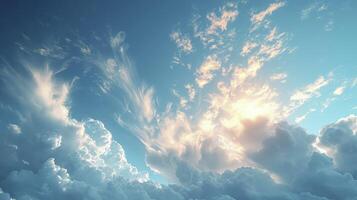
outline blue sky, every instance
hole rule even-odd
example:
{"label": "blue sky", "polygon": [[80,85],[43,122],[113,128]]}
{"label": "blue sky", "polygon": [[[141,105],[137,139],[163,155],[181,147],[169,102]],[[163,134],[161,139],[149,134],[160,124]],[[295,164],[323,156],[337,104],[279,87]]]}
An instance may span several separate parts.
{"label": "blue sky", "polygon": [[[356,196],[357,174],[356,156],[357,146],[357,77],[356,14],[357,2],[352,0],[338,1],[255,1],[251,0],[233,1],[125,1],[113,0],[105,2],[94,1],[5,1],[0,9],[0,67],[0,138],[0,154],[7,159],[0,161],[0,198],[31,199],[103,199],[114,198],[161,199],[167,197],[180,199],[277,199],[348,199]],[[309,184],[340,179],[343,189],[337,191],[327,185],[309,189]],[[248,184],[254,192],[242,186],[240,181],[248,175],[252,177]],[[242,192],[237,194],[229,189],[229,181],[233,181]],[[207,192],[207,182],[218,187],[213,195]],[[271,191],[264,191],[258,180],[271,186]],[[320,169],[325,173],[319,181],[314,179]],[[134,188],[146,194],[141,196],[129,189]],[[237,179],[230,180],[228,173],[233,173]],[[85,176],[89,173],[93,174],[93,179]],[[89,189],[95,191],[86,196]],[[49,187],[46,192],[40,188]]]}

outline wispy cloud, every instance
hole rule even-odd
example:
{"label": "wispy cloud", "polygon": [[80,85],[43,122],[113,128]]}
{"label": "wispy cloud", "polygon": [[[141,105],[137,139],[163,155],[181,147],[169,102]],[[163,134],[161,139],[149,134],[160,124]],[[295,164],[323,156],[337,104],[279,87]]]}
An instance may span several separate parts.
{"label": "wispy cloud", "polygon": [[274,12],[285,5],[285,2],[281,1],[279,2],[273,3],[269,5],[266,9],[257,13],[253,13],[251,16],[251,21],[254,27],[262,23],[266,17],[270,16]]}
{"label": "wispy cloud", "polygon": [[190,102],[191,101],[193,101],[196,95],[196,92],[194,87],[192,86],[194,85],[188,84],[186,85],[185,86],[185,87],[187,90]]}
{"label": "wispy cloud", "polygon": [[290,98],[291,101],[298,102],[299,104],[303,104],[306,101],[314,96],[318,96],[320,94],[319,91],[321,88],[325,86],[329,83],[330,79],[326,79],[325,77],[321,76],[319,78],[312,83],[308,85],[302,89],[295,92]]}
{"label": "wispy cloud", "polygon": [[218,59],[215,55],[211,55],[213,56],[208,56],[203,62],[197,71],[196,83],[197,83],[200,88],[204,87],[208,82],[212,80],[214,76],[214,72],[220,69],[221,65],[220,61]]}
{"label": "wispy cloud", "polygon": [[340,86],[338,87],[334,90],[333,95],[337,96],[342,95],[345,89],[345,86]]}
{"label": "wispy cloud", "polygon": [[8,128],[12,133],[16,134],[20,134],[22,131],[20,126],[16,124],[10,124],[9,123]]}
{"label": "wispy cloud", "polygon": [[244,56],[251,52],[252,50],[253,49],[258,46],[258,44],[250,41],[249,41],[247,42],[246,42],[242,48],[241,53],[239,53],[243,56]]}
{"label": "wispy cloud", "polygon": [[236,5],[232,4],[234,3],[230,3],[228,4],[220,10],[220,16],[217,16],[216,13],[212,12],[207,15],[207,19],[210,21],[210,25],[207,31],[210,34],[216,34],[217,29],[218,30],[223,31],[227,30],[227,27],[229,23],[235,20],[238,15],[238,11],[236,9]]}
{"label": "wispy cloud", "polygon": [[310,18],[318,19],[319,21],[323,21],[324,25],[323,27],[325,31],[332,31],[334,27],[335,23],[333,18],[331,17],[333,14],[334,13],[328,10],[330,10],[328,4],[321,1],[319,2],[314,2],[309,5],[304,9],[301,12],[301,20],[307,20]]}
{"label": "wispy cloud", "polygon": [[[121,145],[112,139],[112,135],[106,128],[102,122],[97,120],[91,119],[79,121],[71,117],[68,103],[70,96],[70,90],[69,83],[58,79],[55,75],[53,71],[48,65],[42,68],[26,67],[24,75],[15,70],[10,73],[4,72],[12,70],[5,67],[0,75],[1,81],[8,80],[13,80],[4,82],[4,87],[8,89],[9,97],[13,97],[13,102],[20,110],[24,117],[21,128],[15,124],[10,124],[9,128],[17,133],[15,139],[7,135],[1,135],[1,141],[6,140],[18,150],[9,152],[10,156],[16,159],[2,171],[0,173],[1,177],[5,171],[9,173],[13,170],[19,170],[19,174],[26,173],[35,176],[41,176],[41,173],[37,174],[28,171],[29,166],[37,171],[43,168],[50,170],[46,165],[51,164],[56,172],[60,170],[57,164],[65,169],[59,173],[65,177],[60,182],[64,184],[68,181],[69,172],[74,180],[87,182],[85,184],[96,184],[106,182],[117,176],[126,177],[131,180],[145,181],[148,180],[148,175],[140,172],[126,160],[125,154]],[[92,183],[88,180],[81,179],[89,173],[98,178],[92,179]],[[43,172],[46,177],[52,177],[52,172],[48,173]],[[20,178],[19,182],[26,181],[26,179]],[[20,152],[32,152],[23,154]],[[20,65],[17,69],[21,69]],[[32,184],[31,181],[27,184]]]}
{"label": "wispy cloud", "polygon": [[272,74],[274,75],[270,76],[270,80],[277,81],[279,81],[283,83],[286,82],[287,74],[285,73],[275,73],[277,74]]}
{"label": "wispy cloud", "polygon": [[311,14],[313,14],[315,12],[320,12],[324,11],[328,9],[328,6],[325,4],[321,2],[317,2],[310,4],[310,5],[301,11],[301,19],[304,20],[309,18]]}
{"label": "wispy cloud", "polygon": [[[203,18],[199,15],[195,15],[192,24],[193,28],[194,36],[200,40],[202,44],[212,50],[217,50],[217,49],[225,46],[228,50],[231,45],[229,44],[232,40],[236,33],[234,28],[230,29],[228,25],[235,21],[238,15],[237,7],[237,3],[227,3],[221,7],[220,7],[218,11],[213,11],[206,15],[206,18]],[[202,22],[206,22],[208,19],[208,22],[202,24]]]}
{"label": "wispy cloud", "polygon": [[321,76],[312,83],[309,84],[301,89],[298,90],[294,92],[290,98],[290,103],[284,109],[284,115],[288,115],[290,114],[303,105],[309,100],[314,97],[319,97],[320,95],[320,90],[324,87],[329,84],[332,79],[333,74],[329,73],[328,77]]}
{"label": "wispy cloud", "polygon": [[316,109],[312,108],[310,109],[308,110],[310,111],[308,111],[302,115],[295,118],[295,123],[300,123],[304,120],[305,120],[307,116],[311,113],[316,111]]}
{"label": "wispy cloud", "polygon": [[120,32],[110,39],[110,44],[114,52],[113,58],[109,58],[104,62],[97,63],[105,76],[105,78],[102,83],[101,86],[104,92],[108,92],[112,85],[118,86],[124,90],[128,96],[127,100],[141,120],[145,120],[149,122],[154,118],[156,112],[154,99],[154,89],[150,87],[147,87],[143,84],[137,82],[135,75],[134,69],[131,62],[126,53],[125,47],[123,45],[125,38],[125,34],[122,32]]}
{"label": "wispy cloud", "polygon": [[188,36],[183,35],[181,32],[175,31],[177,32],[172,32],[170,35],[170,37],[176,44],[180,51],[184,52],[185,53],[190,53],[194,50],[193,49],[191,41]]}

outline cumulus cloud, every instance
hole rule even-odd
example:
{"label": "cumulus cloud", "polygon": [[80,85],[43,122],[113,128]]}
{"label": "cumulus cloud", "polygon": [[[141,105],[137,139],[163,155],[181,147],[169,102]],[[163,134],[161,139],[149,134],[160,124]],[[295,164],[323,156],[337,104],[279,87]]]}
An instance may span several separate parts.
{"label": "cumulus cloud", "polygon": [[[3,68],[1,79],[9,96],[27,119],[21,125],[22,134],[5,133],[0,135],[0,154],[8,159],[0,161],[0,199],[116,199],[175,199],[179,200],[190,199],[224,200],[243,199],[251,200],[266,199],[292,199],[303,200],[353,199],[357,193],[356,169],[354,150],[357,143],[356,136],[357,116],[349,116],[323,128],[318,136],[309,135],[302,128],[283,122],[277,123],[268,119],[269,113],[274,112],[273,90],[268,86],[237,90],[223,83],[218,84],[218,95],[211,94],[208,108],[196,125],[182,112],[166,112],[159,116],[157,123],[159,132],[152,132],[151,128],[141,130],[137,135],[145,145],[148,165],[162,174],[173,177],[177,184],[161,185],[150,182],[146,174],[140,172],[126,160],[124,149],[117,141],[113,140],[112,135],[102,122],[91,118],[80,121],[71,118],[68,103],[71,87],[65,82],[58,80],[50,68],[25,70],[29,76],[19,74],[16,70]],[[131,84],[132,76],[125,73],[120,78],[133,88],[142,86]],[[114,64],[110,61],[108,66],[113,66],[115,73],[118,63]],[[138,120],[150,126],[149,121]],[[132,92],[120,86],[126,93]],[[252,113],[258,105],[260,109]],[[321,88],[317,86],[308,88]],[[147,131],[145,136],[142,131]]]}
{"label": "cumulus cloud", "polygon": [[263,168],[268,170],[278,175],[284,182],[288,182],[295,179],[301,170],[305,168],[308,161],[313,151],[312,143],[314,142],[314,136],[307,134],[302,128],[289,125],[285,123],[280,123],[276,128],[274,135],[264,140],[262,148],[258,152],[252,153],[251,157],[259,164],[263,166]]}
{"label": "cumulus cloud", "polygon": [[[21,134],[13,134],[15,123],[0,133],[0,156],[7,158],[0,161],[0,199],[122,199],[153,200],[178,199],[224,200],[245,199],[249,200],[268,199],[307,200],[352,199],[356,197],[356,143],[356,116],[350,116],[324,127],[319,135],[308,135],[302,127],[280,121],[280,105],[276,99],[278,94],[274,88],[267,84],[256,84],[252,80],[257,77],[264,64],[287,50],[285,43],[287,36],[276,27],[267,26],[264,34],[251,34],[241,51],[244,61],[242,65],[232,65],[227,68],[224,81],[215,79],[229,57],[219,57],[223,54],[209,54],[198,68],[193,79],[201,89],[210,82],[217,89],[204,96],[202,110],[194,113],[194,117],[180,109],[174,110],[172,103],[168,103],[164,111],[160,113],[153,88],[138,80],[133,63],[127,54],[124,32],[120,32],[111,37],[108,44],[113,54],[99,56],[94,52],[83,49],[82,53],[91,58],[99,70],[101,98],[120,95],[125,115],[116,115],[118,123],[132,132],[146,148],[146,165],[173,183],[167,185],[150,182],[146,173],[141,172],[126,159],[125,151],[102,121],[90,118],[77,120],[71,116],[70,96],[73,84],[60,80],[50,67],[24,69],[25,75],[12,68],[6,67],[1,71],[2,88],[24,117],[19,124]],[[197,37],[210,44],[209,49],[220,50],[225,44],[218,33],[229,32],[229,24],[238,16],[237,5],[228,3],[218,11],[206,15],[209,23]],[[292,107],[298,106],[318,95],[321,88],[328,84],[330,78],[321,77],[313,83],[301,88],[291,97]],[[182,97],[178,91],[173,91],[182,107],[202,97],[193,82],[184,86],[186,92]],[[261,24],[274,12],[286,3],[278,2],[272,4],[264,11],[252,15],[252,23]],[[183,51],[192,51],[192,45],[182,33],[171,37]],[[270,79],[282,81],[287,77],[283,74],[276,74]]]}
{"label": "cumulus cloud", "polygon": [[318,144],[321,149],[334,159],[336,166],[341,170],[352,174],[354,178],[357,178],[357,168],[356,157],[355,153],[357,146],[357,118],[354,114],[345,118],[339,120],[335,123],[329,125],[322,129],[320,135]]}
{"label": "cumulus cloud", "polygon": [[1,75],[1,79],[6,89],[6,93],[25,117],[21,130],[22,134],[1,134],[0,148],[2,157],[9,158],[0,162],[0,187],[13,198],[20,199],[46,199],[56,196],[55,199],[82,198],[79,194],[87,190],[89,185],[103,184],[117,177],[124,177],[129,180],[144,181],[148,180],[147,174],[140,172],[126,160],[124,151],[120,144],[113,140],[111,133],[107,130],[102,122],[92,119],[80,121],[71,118],[66,104],[70,90],[67,83],[56,80],[52,71],[46,66],[44,70],[31,68],[27,70],[28,75],[19,74],[16,70],[3,67]]}

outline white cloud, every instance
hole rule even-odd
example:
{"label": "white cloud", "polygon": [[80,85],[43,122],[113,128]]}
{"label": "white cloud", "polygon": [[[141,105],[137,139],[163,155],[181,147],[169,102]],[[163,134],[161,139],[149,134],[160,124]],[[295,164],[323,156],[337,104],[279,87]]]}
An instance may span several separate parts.
{"label": "white cloud", "polygon": [[[204,18],[196,14],[192,22],[194,37],[199,38],[203,45],[207,48],[211,50],[217,50],[221,48],[225,48],[227,52],[234,47],[232,43],[236,35],[235,27],[229,25],[235,21],[238,15],[237,7],[237,3],[226,3],[216,11],[211,12]],[[208,24],[206,23],[206,19],[208,20]]]}
{"label": "white cloud", "polygon": [[313,17],[314,18],[324,22],[324,30],[327,31],[332,31],[334,27],[334,21],[332,17],[331,19],[331,12],[326,12],[329,10],[327,4],[323,2],[313,2],[307,7],[301,11],[301,20],[306,20]]}
{"label": "white cloud", "polygon": [[[63,47],[59,44],[59,42],[55,40],[53,42],[51,39],[51,41],[39,48],[32,50],[32,52],[42,56],[45,57],[55,59],[64,59],[67,53],[68,52],[65,52]],[[28,53],[30,52],[20,44],[20,49]]]}
{"label": "white cloud", "polygon": [[127,96],[127,100],[132,108],[140,118],[142,120],[149,122],[155,117],[156,111],[154,99],[154,90],[152,87],[148,87],[144,84],[137,81],[135,76],[136,76],[133,65],[126,53],[126,51],[123,45],[125,39],[125,35],[122,31],[113,36],[110,43],[114,53],[113,58],[109,58],[104,61],[96,63],[103,72],[104,78],[100,86],[103,92],[107,93],[113,86],[117,86],[126,92]]}
{"label": "white cloud", "polygon": [[[332,73],[330,73],[327,78],[323,76],[321,76],[312,83],[309,84],[304,87],[303,88],[296,91],[290,96],[290,103],[286,106],[284,108],[284,116],[287,116],[303,105],[309,100],[314,97],[319,97],[320,95],[320,90],[324,87],[328,85],[332,79]],[[304,118],[305,117],[301,118],[303,120]]]}
{"label": "white cloud", "polygon": [[251,18],[251,22],[254,24],[258,24],[262,22],[267,17],[272,14],[272,13],[285,5],[285,2],[280,1],[280,2],[273,3],[268,6],[268,8],[260,12],[253,14],[252,14]]}
{"label": "white cloud", "polygon": [[326,79],[325,77],[321,76],[319,78],[312,83],[308,85],[302,89],[295,92],[290,98],[291,101],[303,103],[314,96],[318,96],[320,94],[319,91],[322,87],[326,86],[330,81],[330,79]]}
{"label": "white cloud", "polygon": [[[356,119],[352,117],[324,128],[319,137],[323,146],[332,149],[328,156],[313,152],[315,136],[307,134],[302,128],[282,122],[278,124],[281,106],[277,101],[277,91],[270,86],[253,81],[264,64],[284,52],[285,33],[278,33],[278,28],[272,28],[270,32],[262,37],[262,41],[251,40],[254,44],[242,49],[243,54],[252,53],[244,66],[228,66],[233,70],[227,70],[224,80],[217,82],[217,89],[196,98],[196,89],[191,83],[184,86],[187,91],[183,97],[173,91],[180,98],[179,103],[182,107],[203,96],[203,104],[193,116],[179,109],[174,110],[169,102],[164,112],[157,114],[154,89],[145,85],[136,78],[133,64],[127,55],[124,43],[125,34],[121,32],[111,38],[110,44],[114,53],[108,57],[95,59],[101,71],[101,86],[104,94],[101,98],[121,96],[125,113],[116,116],[118,123],[133,132],[145,147],[147,164],[152,169],[178,183],[173,185],[156,185],[148,181],[147,174],[140,172],[127,161],[124,150],[101,121],[90,119],[77,121],[71,117],[69,102],[71,85],[56,78],[56,74],[48,68],[44,70],[30,70],[31,79],[12,73],[5,80],[6,86],[20,103],[16,102],[26,118],[22,127],[25,134],[20,134],[15,137],[0,133],[0,155],[10,159],[0,160],[0,188],[0,199],[13,197],[17,199],[151,199],[170,199],[174,200],[193,199],[225,200],[242,199],[252,200],[263,199],[353,199],[357,194],[355,155],[342,147],[356,147]],[[225,64],[220,56],[208,56],[197,70],[198,87],[202,87],[215,79],[215,74]],[[328,84],[329,80],[321,76],[319,79],[298,91],[291,97],[292,105],[298,106],[318,95],[321,88]],[[233,15],[221,10],[222,16],[212,15],[211,24],[207,30],[226,31]],[[257,19],[264,21],[276,8],[269,8]],[[287,74],[282,73],[271,76],[272,80],[285,80]],[[305,112],[296,122],[303,120],[309,114]]]}
{"label": "white cloud", "polygon": [[15,124],[10,124],[9,123],[8,128],[12,133],[16,134],[20,134],[22,131],[21,132],[21,127],[19,125]]}
{"label": "white cloud", "polygon": [[86,55],[90,55],[92,52],[91,48],[86,44],[84,42],[80,42],[79,44],[79,48],[82,54]]}
{"label": "white cloud", "polygon": [[295,123],[300,123],[304,120],[305,120],[307,116],[311,113],[316,111],[316,109],[312,109],[314,108],[311,109],[304,114],[295,118]]}
{"label": "white cloud", "polygon": [[238,11],[236,10],[236,6],[233,4],[229,4],[224,7],[221,10],[220,16],[217,16],[215,12],[210,13],[207,15],[207,19],[210,21],[210,25],[207,31],[210,34],[215,34],[218,28],[220,31],[224,31],[227,30],[227,27],[229,23],[234,21],[238,15]]}
{"label": "white cloud", "polygon": [[343,86],[339,86],[341,87],[338,87],[334,90],[333,95],[338,96],[342,95],[345,89],[345,87]]}
{"label": "white cloud", "polygon": [[221,65],[220,61],[218,59],[215,55],[211,55],[213,56],[208,56],[203,62],[197,71],[196,82],[198,85],[198,86],[202,88],[214,78],[214,72],[220,69]]}
{"label": "white cloud", "polygon": [[285,73],[275,73],[277,74],[272,74],[274,75],[270,76],[270,80],[279,81],[283,83],[284,82],[286,82],[287,74]]}
{"label": "white cloud", "polygon": [[[55,160],[64,170],[61,175],[69,174],[74,180],[93,185],[109,181],[116,177],[124,177],[131,180],[135,180],[144,181],[149,180],[147,174],[140,172],[126,160],[124,151],[119,143],[112,139],[112,135],[106,128],[102,122],[92,119],[82,121],[78,121],[70,117],[70,110],[66,104],[70,90],[67,82],[59,81],[54,75],[52,70],[48,66],[43,69],[38,69],[29,68],[28,72],[33,76],[20,74],[16,71],[1,74],[1,80],[7,80],[4,86],[9,92],[9,96],[13,98],[13,102],[21,112],[25,118],[22,123],[21,131],[27,134],[19,134],[16,140],[14,137],[6,135],[0,135],[0,140],[7,143],[0,142],[0,154],[7,153],[10,159],[6,160],[7,164],[0,160],[0,178],[9,177],[15,178],[17,173],[21,178],[21,173],[30,173],[25,169],[31,169],[38,171],[42,165],[47,165],[43,162],[49,159],[52,166]],[[14,125],[8,127],[20,132],[20,128]],[[28,181],[25,179],[19,178],[19,182]],[[31,184],[38,184],[35,180]],[[68,180],[61,179],[63,183]],[[48,178],[53,178],[50,173]],[[61,171],[56,168],[56,172]],[[3,70],[12,70],[6,68]],[[87,174],[91,174],[90,178]]]}
{"label": "white cloud", "polygon": [[62,120],[64,122],[68,122],[68,118],[69,112],[68,108],[66,107],[66,103],[70,88],[69,84],[65,83],[61,84],[55,84],[53,80],[53,73],[47,65],[44,71],[32,69],[31,71],[34,79],[35,85],[35,101],[39,101],[44,107],[52,117]]}
{"label": "white cloud", "polygon": [[180,107],[185,108],[186,108],[187,104],[188,104],[188,100],[182,96],[175,90],[173,89],[172,91],[173,95],[177,97],[178,99],[179,97],[179,103]]}
{"label": "white cloud", "polygon": [[311,14],[312,15],[315,12],[321,12],[327,10],[327,8],[328,8],[326,4],[320,2],[317,2],[313,3],[306,8],[301,11],[301,19],[304,20],[309,18]]}
{"label": "white cloud", "polygon": [[112,48],[116,48],[120,47],[123,43],[125,39],[125,33],[123,32],[119,32],[113,37],[111,37],[110,42],[110,44]]}
{"label": "white cloud", "polygon": [[170,35],[170,37],[176,44],[180,51],[184,52],[185,53],[191,53],[193,49],[191,41],[188,37],[184,35],[180,32],[172,32]]}
{"label": "white cloud", "polygon": [[242,49],[240,54],[243,56],[244,56],[250,53],[252,49],[253,49],[258,46],[258,44],[250,41],[246,42]]}
{"label": "white cloud", "polygon": [[196,93],[196,92],[192,84],[188,84],[186,85],[185,86],[185,87],[187,90],[190,102],[191,101],[193,101],[195,97]]}

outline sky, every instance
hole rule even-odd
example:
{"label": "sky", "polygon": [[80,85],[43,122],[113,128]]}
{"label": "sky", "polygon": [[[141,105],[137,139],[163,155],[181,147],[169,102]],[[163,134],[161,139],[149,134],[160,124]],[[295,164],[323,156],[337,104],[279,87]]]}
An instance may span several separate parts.
{"label": "sky", "polygon": [[210,200],[261,199],[312,200],[357,199],[357,74],[356,15],[357,2],[353,0],[289,0],[260,1],[256,0],[224,1],[200,0],[160,1],[156,0],[60,1],[35,1],[3,0],[0,9],[0,200],[84,199],[93,200],[119,199],[138,200],[191,199]]}

